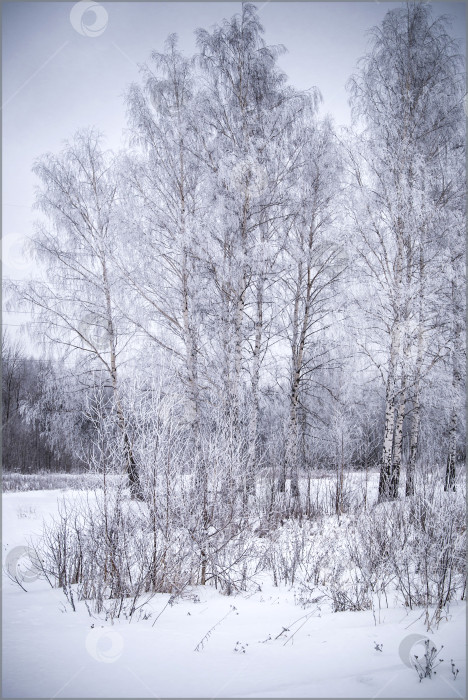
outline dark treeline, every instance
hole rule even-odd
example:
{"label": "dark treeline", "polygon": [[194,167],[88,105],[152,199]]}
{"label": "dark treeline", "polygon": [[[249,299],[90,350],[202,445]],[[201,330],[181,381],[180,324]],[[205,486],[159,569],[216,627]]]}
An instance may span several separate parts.
{"label": "dark treeline", "polygon": [[72,472],[83,471],[85,466],[79,449],[75,449],[81,440],[85,441],[91,437],[84,413],[75,407],[75,411],[70,414],[70,407],[63,404],[63,396],[50,394],[51,379],[57,375],[57,363],[50,360],[40,360],[23,354],[19,342],[11,341],[5,331],[2,338],[2,463],[4,471],[25,473],[50,472]]}

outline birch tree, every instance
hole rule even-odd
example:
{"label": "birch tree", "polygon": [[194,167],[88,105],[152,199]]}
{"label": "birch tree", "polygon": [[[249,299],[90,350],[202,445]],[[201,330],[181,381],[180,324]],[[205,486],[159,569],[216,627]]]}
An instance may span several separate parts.
{"label": "birch tree", "polygon": [[[194,154],[197,150],[196,133],[193,127],[193,103],[194,83],[190,62],[177,50],[177,36],[171,35],[166,42],[164,52],[153,52],[151,63],[142,68],[142,85],[133,85],[128,95],[129,115],[133,139],[139,150],[125,164],[127,195],[124,217],[128,223],[127,237],[122,247],[122,274],[135,302],[130,318],[137,328],[162,350],[175,358],[180,369],[185,405],[185,421],[190,433],[198,472],[200,491],[206,505],[207,477],[200,450],[200,431],[202,411],[202,383],[203,365],[202,342],[202,314],[208,312],[207,300],[203,298],[203,280],[200,268],[199,237],[203,235],[204,207],[201,197],[203,190],[203,172]],[[135,237],[140,241],[139,247],[134,246]]]}
{"label": "birch tree", "polygon": [[138,498],[141,494],[138,475],[122,408],[119,379],[120,358],[130,339],[125,333],[117,303],[119,280],[112,261],[117,239],[117,227],[115,217],[118,193],[112,155],[102,149],[100,136],[94,130],[85,130],[77,133],[58,155],[48,154],[37,160],[33,169],[42,184],[37,192],[37,206],[47,219],[44,223],[39,223],[33,243],[36,256],[45,268],[44,278],[16,286],[21,299],[35,312],[37,326],[44,339],[91,362],[89,369],[102,373],[111,388],[117,418],[125,446],[124,460],[132,495]]}
{"label": "birch tree", "polygon": [[444,359],[449,375],[449,400],[448,443],[445,482],[444,487],[446,491],[455,490],[457,451],[463,420],[463,406],[465,397],[466,365],[466,241],[465,233],[466,215],[466,175],[460,155],[465,153],[465,136],[461,128],[459,138],[450,156],[447,171],[448,176],[440,193],[444,206],[444,216],[443,220],[446,246],[443,260],[444,268],[445,292],[442,297],[446,304],[445,322],[442,331],[447,339],[447,352]]}
{"label": "birch tree", "polygon": [[[378,500],[398,497],[401,449],[409,379],[408,370],[413,341],[410,327],[417,323],[417,296],[425,293],[421,275],[427,274],[427,261],[421,265],[426,244],[423,234],[427,220],[422,211],[434,209],[434,181],[426,190],[420,174],[428,170],[433,178],[438,176],[433,165],[443,151],[451,146],[460,117],[462,89],[461,62],[456,42],[449,36],[445,18],[432,19],[429,6],[410,3],[405,8],[389,11],[380,27],[374,28],[372,50],[363,60],[359,74],[350,83],[354,112],[363,130],[359,140],[360,157],[353,161],[354,185],[361,191],[364,219],[355,222],[361,239],[363,263],[375,289],[379,286],[383,293],[380,323],[387,337],[385,423]],[[418,363],[423,362],[424,350],[420,343]],[[422,370],[418,367],[415,376],[420,377]]]}
{"label": "birch tree", "polygon": [[273,313],[273,289],[279,254],[290,229],[293,213],[288,191],[297,165],[299,149],[290,146],[295,121],[306,105],[304,97],[285,85],[285,77],[275,63],[283,48],[267,46],[261,36],[263,30],[254,5],[245,3],[241,12],[212,31],[197,31],[201,85],[198,101],[203,148],[200,156],[210,174],[212,186],[210,237],[206,252],[206,264],[212,278],[214,307],[219,349],[223,360],[220,382],[226,413],[240,426],[243,402],[250,400],[248,424],[249,440],[246,489],[252,491],[259,419],[259,397],[262,364],[271,340]]}
{"label": "birch tree", "polygon": [[332,321],[332,307],[336,299],[336,284],[346,267],[346,263],[337,233],[336,223],[340,176],[340,157],[330,122],[318,123],[312,118],[308,123],[301,125],[303,144],[298,189],[298,208],[288,245],[288,269],[284,278],[287,300],[285,325],[291,350],[289,386],[288,393],[289,415],[286,433],[285,458],[278,485],[280,491],[284,491],[287,475],[291,481],[291,494],[298,507],[299,491],[298,467],[299,449],[299,411],[301,400],[303,405],[306,388],[313,380],[313,375],[327,363],[328,354],[321,344],[321,337]]}

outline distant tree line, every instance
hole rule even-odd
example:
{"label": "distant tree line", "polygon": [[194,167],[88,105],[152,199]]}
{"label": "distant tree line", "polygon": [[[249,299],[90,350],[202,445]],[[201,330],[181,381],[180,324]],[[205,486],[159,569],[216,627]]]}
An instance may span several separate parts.
{"label": "distant tree line", "polygon": [[[55,394],[54,400],[50,400],[48,383],[56,374],[57,361],[49,360],[39,360],[24,354],[18,341],[11,341],[5,331],[2,337],[2,466],[5,471],[25,473],[48,472],[73,472],[82,471],[85,467],[79,448],[75,450],[81,437],[85,441],[92,438],[84,413],[74,408],[73,413],[62,403],[63,397]],[[70,434],[67,430],[71,423],[74,434]]]}

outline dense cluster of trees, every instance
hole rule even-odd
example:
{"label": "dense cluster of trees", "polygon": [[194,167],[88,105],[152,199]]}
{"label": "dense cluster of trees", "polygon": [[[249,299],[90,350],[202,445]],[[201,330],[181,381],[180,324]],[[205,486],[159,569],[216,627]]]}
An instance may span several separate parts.
{"label": "dense cluster of trees", "polygon": [[60,362],[26,356],[18,339],[13,340],[5,330],[2,337],[2,454],[4,470],[23,473],[48,472],[66,472],[83,470],[86,462],[84,447],[92,441],[91,424],[86,417],[85,405],[80,403],[83,393]]}
{"label": "dense cluster of trees", "polygon": [[[380,467],[379,500],[398,497],[402,465],[406,471],[405,494],[413,495],[417,465],[446,466],[446,489],[454,489],[456,461],[464,456],[465,178],[464,64],[445,18],[433,18],[428,4],[411,3],[388,12],[381,26],[373,30],[372,46],[349,85],[355,120],[353,129],[337,131],[329,118],[319,118],[320,91],[300,92],[290,85],[276,63],[282,48],[266,45],[255,6],[244,3],[241,13],[209,31],[197,30],[198,54],[189,60],[178,49],[176,36],[170,36],[162,53],[154,52],[138,83],[128,92],[129,146],[118,155],[105,150],[102,137],[91,129],[78,132],[59,153],[42,156],[33,168],[40,181],[37,204],[43,215],[32,243],[45,276],[13,286],[14,300],[33,312],[35,333],[53,352],[51,361],[40,366],[23,358],[18,363],[10,343],[4,373],[5,468],[21,467],[13,451],[26,433],[13,433],[12,402],[25,426],[35,419],[45,457],[31,456],[31,463],[55,467],[64,453],[103,470],[126,471],[133,496],[143,498],[178,475],[191,474],[203,524],[208,528],[220,493],[235,493],[242,509],[264,479],[271,481],[271,500],[302,514],[310,505],[304,486],[314,470]],[[20,391],[15,388],[24,374],[29,379]]]}

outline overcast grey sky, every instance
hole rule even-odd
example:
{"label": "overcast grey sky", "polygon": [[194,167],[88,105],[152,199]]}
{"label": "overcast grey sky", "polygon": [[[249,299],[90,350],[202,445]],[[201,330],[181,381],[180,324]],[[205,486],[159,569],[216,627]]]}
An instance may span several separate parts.
{"label": "overcast grey sky", "polygon": [[[32,161],[42,153],[59,149],[62,141],[80,127],[94,125],[106,134],[109,147],[117,148],[123,144],[122,132],[125,127],[124,95],[130,83],[138,79],[138,65],[147,60],[152,49],[161,49],[168,33],[177,32],[181,49],[189,55],[195,51],[194,30],[198,27],[209,27],[240,10],[241,2],[101,2],[96,14],[85,7],[94,3],[42,2],[11,2],[3,4],[3,194],[4,277],[16,278],[28,274],[28,266],[21,257],[20,244],[30,234],[36,214],[30,210],[34,197],[35,178],[31,172]],[[323,111],[331,114],[339,126],[350,122],[345,84],[366,49],[368,29],[381,21],[387,11],[401,3],[376,2],[270,2],[258,1],[258,5],[267,43],[285,45],[289,52],[278,61],[297,88],[319,87],[324,97]],[[464,40],[465,33],[465,2],[431,2],[437,14],[447,13],[454,18],[453,33]],[[17,322],[10,316],[5,322]]]}

